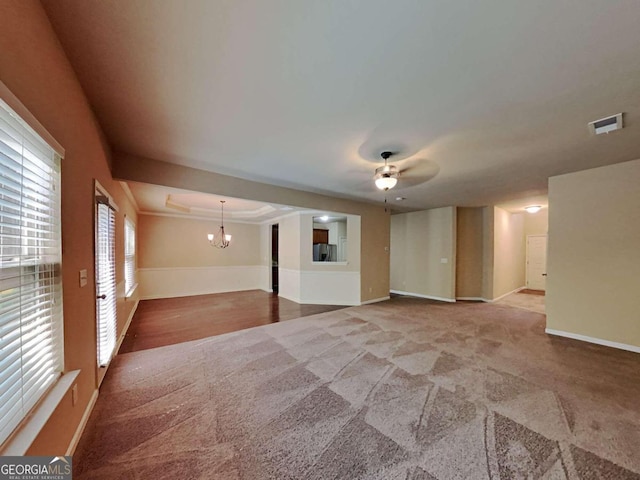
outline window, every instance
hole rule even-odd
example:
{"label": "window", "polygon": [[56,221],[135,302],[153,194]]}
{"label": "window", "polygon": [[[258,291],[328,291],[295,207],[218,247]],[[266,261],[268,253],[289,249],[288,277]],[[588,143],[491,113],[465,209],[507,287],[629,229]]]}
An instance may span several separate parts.
{"label": "window", "polygon": [[115,350],[117,329],[116,296],[116,272],[115,249],[115,211],[108,195],[101,194],[96,196],[96,293],[97,297],[96,306],[97,334],[98,332],[97,353],[99,366],[103,367],[108,365]]}
{"label": "window", "polygon": [[63,321],[61,287],[60,186],[60,156],[4,102],[0,99],[0,443],[4,442],[55,381],[60,377],[63,367]]}
{"label": "window", "polygon": [[126,296],[129,297],[133,292],[135,285],[135,225],[127,218],[125,218],[125,288]]}

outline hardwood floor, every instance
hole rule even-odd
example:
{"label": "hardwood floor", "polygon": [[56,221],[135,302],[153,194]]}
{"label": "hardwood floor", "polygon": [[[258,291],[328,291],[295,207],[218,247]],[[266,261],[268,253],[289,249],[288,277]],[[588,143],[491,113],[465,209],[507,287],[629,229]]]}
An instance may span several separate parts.
{"label": "hardwood floor", "polygon": [[199,339],[254,327],[340,309],[346,307],[329,305],[303,305],[281,298],[274,294],[258,290],[165,299],[141,300],[118,353],[125,353],[142,350]]}

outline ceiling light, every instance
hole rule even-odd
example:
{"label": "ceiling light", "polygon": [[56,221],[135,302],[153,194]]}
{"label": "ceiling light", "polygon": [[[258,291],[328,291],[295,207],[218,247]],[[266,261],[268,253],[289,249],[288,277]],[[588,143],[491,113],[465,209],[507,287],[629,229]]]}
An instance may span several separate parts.
{"label": "ceiling light", "polygon": [[406,197],[399,196],[394,199],[397,201],[402,201],[406,200]]}
{"label": "ceiling light", "polygon": [[533,206],[529,206],[525,207],[525,210],[529,213],[536,213],[541,210],[542,207],[539,205],[531,205]]}
{"label": "ceiling light", "polygon": [[398,169],[393,165],[388,165],[387,160],[393,153],[386,151],[381,153],[381,157],[385,160],[385,165],[376,169],[374,174],[375,184],[378,189],[386,191],[392,188],[397,184],[398,178]]}
{"label": "ceiling light", "polygon": [[327,222],[329,219],[330,218],[326,215],[324,215],[320,217],[320,220],[324,222]]}
{"label": "ceiling light", "polygon": [[223,249],[229,247],[232,236],[230,234],[226,234],[224,228],[224,205],[225,201],[221,199],[221,225],[216,235],[209,233],[207,236],[209,243],[213,246],[217,248]]}

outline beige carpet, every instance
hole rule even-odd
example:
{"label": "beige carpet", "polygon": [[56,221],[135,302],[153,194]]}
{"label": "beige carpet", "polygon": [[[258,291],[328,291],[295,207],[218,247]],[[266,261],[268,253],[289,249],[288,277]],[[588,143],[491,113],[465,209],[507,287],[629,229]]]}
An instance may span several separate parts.
{"label": "beige carpet", "polygon": [[640,355],[544,335],[544,315],[497,304],[443,304],[411,298],[396,298],[388,302],[342,310],[197,341],[117,356],[109,371],[91,419],[74,458],[75,479],[399,479],[640,479]]}
{"label": "beige carpet", "polygon": [[539,313],[545,314],[545,296],[538,293],[528,293],[524,292],[515,292],[499,300],[495,303],[524,309]]}

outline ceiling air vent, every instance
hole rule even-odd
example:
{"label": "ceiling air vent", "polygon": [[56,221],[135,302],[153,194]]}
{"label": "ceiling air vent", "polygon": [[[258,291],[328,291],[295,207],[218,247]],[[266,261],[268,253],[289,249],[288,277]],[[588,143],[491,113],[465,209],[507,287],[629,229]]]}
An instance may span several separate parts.
{"label": "ceiling air vent", "polygon": [[623,113],[618,114],[604,118],[588,123],[588,126],[591,133],[596,135],[605,133],[609,133],[616,130],[623,128],[623,118],[622,120]]}

